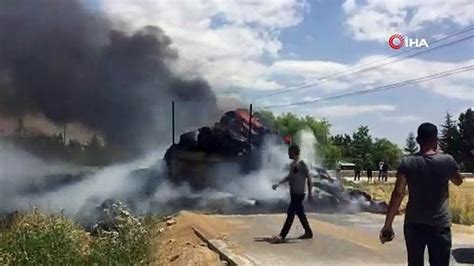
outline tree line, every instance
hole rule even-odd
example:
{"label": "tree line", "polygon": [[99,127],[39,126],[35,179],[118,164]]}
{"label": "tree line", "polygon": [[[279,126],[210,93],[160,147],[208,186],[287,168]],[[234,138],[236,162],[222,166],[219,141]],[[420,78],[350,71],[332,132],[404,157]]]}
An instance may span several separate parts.
{"label": "tree line", "polygon": [[444,152],[453,156],[460,165],[461,169],[468,172],[474,172],[474,111],[470,108],[460,114],[457,120],[453,119],[452,115],[448,111],[446,114],[444,123],[441,127],[439,142],[440,147]]}
{"label": "tree line", "polygon": [[[339,134],[332,136],[330,133],[331,124],[326,119],[318,120],[310,116],[300,117],[291,113],[285,113],[276,117],[272,112],[266,111],[260,111],[256,115],[275,130],[282,136],[295,136],[300,130],[307,129],[312,131],[317,141],[314,148],[317,150],[317,154],[323,158],[323,166],[334,169],[339,162],[349,162],[354,163],[362,169],[377,169],[379,161],[384,161],[388,163],[392,169],[397,167],[403,156],[416,153],[418,149],[414,132],[410,132],[406,141],[406,145],[402,151],[398,145],[385,138],[372,138],[368,126],[361,126],[355,131],[350,134]],[[451,115],[447,113],[445,121],[441,126],[439,142],[440,149],[445,153],[451,154],[461,166],[461,170],[472,172],[474,171],[473,155],[474,151],[474,115],[472,109],[468,109],[459,115],[458,120],[453,120]]]}
{"label": "tree line", "polygon": [[127,159],[127,154],[123,148],[108,145],[96,135],[92,136],[88,142],[84,143],[74,139],[70,139],[66,142],[62,134],[61,133],[50,136],[44,135],[21,135],[7,136],[0,138],[8,142],[12,143],[16,146],[41,158],[70,162],[81,165],[94,166],[104,166],[119,161],[123,161]]}
{"label": "tree line", "polygon": [[397,166],[402,156],[402,152],[396,144],[385,138],[372,138],[368,126],[360,126],[356,131],[351,134],[340,134],[333,136],[330,133],[331,124],[326,119],[318,120],[311,116],[299,117],[291,113],[285,113],[277,117],[272,113],[268,111],[262,111],[256,114],[281,135],[283,136],[287,135],[294,136],[301,130],[308,129],[312,131],[317,141],[314,148],[317,150],[317,154],[322,157],[324,167],[335,169],[340,162],[348,162],[355,163],[357,167],[368,169],[368,168],[375,169],[379,162],[383,160],[393,166]]}

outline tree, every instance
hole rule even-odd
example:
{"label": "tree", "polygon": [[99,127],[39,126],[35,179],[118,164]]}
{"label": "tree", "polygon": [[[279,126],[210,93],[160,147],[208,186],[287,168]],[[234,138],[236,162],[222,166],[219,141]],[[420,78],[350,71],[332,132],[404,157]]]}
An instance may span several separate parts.
{"label": "tree", "polygon": [[275,121],[275,125],[277,129],[281,135],[288,135],[295,136],[297,132],[305,128],[305,126],[300,118],[295,115],[291,113],[285,113],[280,116],[276,117]]}
{"label": "tree", "polygon": [[372,138],[369,133],[369,128],[366,126],[360,126],[357,131],[353,133],[352,139],[352,143],[351,156],[354,160],[356,162],[361,165],[365,165],[369,164],[369,158],[372,151],[372,144],[373,146]]}
{"label": "tree", "polygon": [[471,172],[474,172],[474,114],[473,110],[470,108],[463,113],[461,113],[458,120],[460,145],[460,160],[463,166],[464,170]]}
{"label": "tree", "polygon": [[341,159],[341,153],[338,147],[333,146],[330,136],[330,124],[326,119],[318,120],[312,116],[300,117],[290,113],[285,113],[279,116],[274,116],[270,111],[261,111],[255,114],[258,117],[275,129],[281,136],[289,135],[293,137],[302,130],[306,129],[311,131],[316,139],[317,143],[315,149],[317,149],[319,154],[324,158],[325,165],[331,167],[335,165],[335,163]]}
{"label": "tree", "polygon": [[399,163],[401,159],[402,155],[402,152],[400,148],[395,144],[389,141],[388,139],[383,138],[381,139],[376,139],[373,145],[373,149],[372,154],[374,164],[378,165],[378,162],[383,160],[384,161],[388,162],[390,166],[396,167]]}
{"label": "tree", "polygon": [[275,123],[276,119],[274,115],[271,111],[261,110],[257,112],[255,112],[254,117],[257,117],[261,122],[267,126],[268,126],[273,129],[277,129],[275,127]]}
{"label": "tree", "polygon": [[341,148],[335,145],[331,144],[322,147],[321,154],[323,155],[324,159],[324,166],[328,168],[335,169],[336,165],[341,161],[343,157]]}
{"label": "tree", "polygon": [[440,126],[442,126],[441,135],[439,140],[439,144],[441,149],[445,153],[452,155],[456,160],[460,160],[460,152],[461,148],[460,135],[456,125],[456,121],[452,119],[451,113],[447,112],[446,115],[444,124]]}
{"label": "tree", "polygon": [[332,144],[336,146],[340,151],[341,160],[349,161],[353,161],[352,154],[353,156],[352,145],[352,140],[351,136],[347,134],[342,135],[338,135],[331,137],[331,140]]}
{"label": "tree", "polygon": [[413,132],[410,132],[408,136],[406,141],[406,145],[404,149],[406,154],[411,155],[415,154],[418,150],[417,144],[415,138],[415,136]]}

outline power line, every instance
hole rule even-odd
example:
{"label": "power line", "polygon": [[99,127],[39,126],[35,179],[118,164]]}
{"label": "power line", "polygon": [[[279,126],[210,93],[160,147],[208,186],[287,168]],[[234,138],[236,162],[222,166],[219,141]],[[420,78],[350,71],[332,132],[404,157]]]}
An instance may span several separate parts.
{"label": "power line", "polygon": [[426,76],[408,80],[392,84],[380,86],[375,88],[350,92],[329,97],[306,101],[302,101],[284,104],[276,105],[264,106],[263,109],[286,107],[298,105],[302,105],[320,102],[325,101],[335,100],[345,98],[362,95],[392,89],[401,87],[412,84],[415,84],[441,78],[447,76],[469,71],[474,70],[474,64],[461,67],[440,72]]}
{"label": "power line", "polygon": [[[276,95],[305,89],[324,83],[330,80],[331,77],[336,78],[369,71],[389,64],[397,62],[422,54],[426,53],[442,48],[462,42],[473,38],[474,35],[469,35],[469,36],[459,39],[434,47],[416,52],[402,57],[398,57],[393,60],[380,64],[356,71],[346,72],[351,69],[366,65],[372,64],[376,62],[383,61],[390,58],[398,55],[403,54],[411,50],[404,51],[400,53],[359,65],[357,65],[350,67],[345,70],[338,72],[317,79],[321,82],[309,83],[305,82],[304,84],[276,91],[255,97],[258,98]],[[448,39],[452,37],[474,29],[472,26],[469,28],[461,31],[439,39],[434,42],[440,42],[440,41]]]}
{"label": "power line", "polygon": [[[428,49],[422,50],[416,53],[410,54],[406,56],[397,58],[393,60],[377,65],[367,68],[360,70],[347,73],[342,75],[338,75],[337,77],[349,76],[354,74],[366,72],[392,63],[399,62],[412,57],[422,54],[426,53],[442,48],[462,42],[470,39],[474,38],[474,35],[470,35],[466,37],[445,44]],[[312,84],[308,84],[291,89],[287,89],[276,92],[270,93],[263,96],[272,96],[278,94],[286,93],[310,88],[320,84],[324,84],[331,79],[325,79],[320,82],[317,82]]]}
{"label": "power line", "polygon": [[[347,72],[349,70],[360,67],[373,64],[381,61],[407,53],[412,51],[416,49],[414,48],[409,48],[394,54],[380,58],[367,62],[348,67],[342,71],[336,72],[323,77],[317,78],[317,80],[325,79],[332,76]],[[439,42],[446,40],[474,29],[474,25],[471,25],[453,33],[432,41],[430,41],[431,46],[432,45]],[[309,82],[305,81],[299,84],[295,85],[291,87],[296,87],[304,85],[308,83]]]}

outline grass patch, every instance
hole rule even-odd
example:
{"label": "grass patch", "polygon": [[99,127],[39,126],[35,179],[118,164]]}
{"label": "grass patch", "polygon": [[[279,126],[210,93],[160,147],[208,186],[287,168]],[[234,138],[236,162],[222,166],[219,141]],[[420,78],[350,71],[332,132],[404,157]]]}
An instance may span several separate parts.
{"label": "grass patch", "polygon": [[44,215],[35,210],[28,214],[18,215],[8,222],[0,232],[0,264],[5,265],[77,265],[86,263],[89,250],[89,235],[77,225],[61,215]]}
{"label": "grass patch", "polygon": [[61,214],[49,215],[35,210],[30,213],[24,214],[18,214],[6,220],[0,221],[0,265],[143,265],[149,263],[151,241],[154,235],[154,230],[157,219],[152,217],[146,218],[138,218],[134,217],[124,210],[119,210],[119,216],[115,217],[113,223],[106,228],[99,223],[93,234],[88,233],[78,224]]}
{"label": "grass patch", "polygon": [[[450,184],[449,190],[449,205],[452,216],[452,222],[457,224],[470,225],[474,225],[474,182],[464,182],[460,187]],[[371,195],[374,199],[386,201],[388,203],[390,199],[394,184],[388,183],[369,183],[365,182],[355,183],[348,181],[344,184],[364,191]],[[402,212],[404,210],[408,201],[408,197],[405,197],[402,203],[401,208]]]}

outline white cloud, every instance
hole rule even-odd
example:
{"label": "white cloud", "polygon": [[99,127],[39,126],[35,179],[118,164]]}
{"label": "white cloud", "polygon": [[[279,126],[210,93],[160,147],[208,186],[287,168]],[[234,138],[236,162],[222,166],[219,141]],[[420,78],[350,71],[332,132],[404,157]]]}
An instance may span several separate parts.
{"label": "white cloud", "polygon": [[156,25],[162,28],[172,39],[181,56],[182,61],[175,65],[179,70],[184,72],[189,71],[203,75],[217,89],[225,87],[257,87],[263,89],[275,89],[281,86],[275,82],[264,78],[266,67],[262,62],[265,56],[277,58],[282,45],[279,39],[280,30],[301,23],[307,4],[304,0],[255,1],[251,0],[206,0],[184,1],[165,0],[161,1],[151,0],[101,0],[103,10],[114,18],[123,20],[133,29],[148,25]]}
{"label": "white cloud", "polygon": [[[350,66],[338,63],[321,61],[303,61],[291,60],[277,61],[269,68],[268,75],[287,75],[293,80],[301,80],[300,84],[315,85],[299,92],[304,93],[310,93],[311,91],[336,92],[353,88],[355,90],[367,89],[379,86],[392,84],[433,74],[446,70],[457,68],[468,65],[474,64],[474,59],[456,62],[431,61],[414,58],[410,58],[399,62],[389,64],[366,71],[354,73],[363,68],[353,68],[347,71]],[[449,98],[470,101],[474,100],[474,85],[472,81],[472,71],[470,71],[440,78],[432,81],[423,82],[415,85],[430,92]],[[357,64],[362,64],[381,59],[381,54],[367,57],[361,59]],[[299,94],[293,93],[289,94],[299,98]],[[333,76],[329,73],[341,73]],[[373,65],[365,65],[364,69]],[[377,64],[383,63],[385,61],[378,61]]]}
{"label": "white cloud", "polygon": [[[279,52],[282,46],[279,36],[281,31],[301,22],[308,6],[305,0],[279,0],[262,2],[250,0],[197,0],[193,1],[151,0],[101,0],[103,10],[114,17],[129,22],[132,29],[151,24],[159,26],[171,37],[182,58],[173,67],[188,76],[200,75],[207,79],[217,92],[234,88],[244,88],[255,91],[287,88],[297,84],[320,83],[312,92],[319,90],[326,93],[369,88],[422,76],[474,62],[470,60],[457,63],[411,59],[354,75],[349,75],[318,81],[319,78],[343,71],[350,65],[330,61],[292,60],[280,59]],[[436,0],[440,7],[445,7],[447,14],[440,8],[435,9],[429,1],[411,1],[406,0],[388,1],[370,1],[364,2],[349,0],[344,3],[343,8],[348,16],[348,24],[355,34],[359,34],[360,39],[386,39],[387,35],[386,28],[398,29],[409,26],[413,29],[424,25],[428,21],[435,21],[449,19],[461,25],[473,19],[465,15],[472,1],[454,1],[444,4]],[[464,73],[417,85],[436,94],[455,99],[473,100],[471,73]],[[299,100],[304,96],[321,97],[304,90],[309,95],[291,94],[284,100],[289,102]],[[359,63],[371,61],[382,56],[381,55],[362,58]],[[281,102],[269,97],[266,101],[273,104]],[[413,10],[412,17],[407,14],[408,8]],[[459,10],[453,7],[463,7]]]}
{"label": "white cloud", "polygon": [[457,0],[453,1],[439,0],[400,0],[386,1],[372,0],[360,1],[359,4],[354,0],[346,0],[343,5],[343,9],[347,16],[347,26],[355,38],[359,40],[376,40],[385,42],[390,35],[396,32],[404,34],[409,34],[424,28],[430,24],[441,25],[442,22],[449,21],[460,26],[467,26],[474,21],[473,11],[474,9],[474,1],[470,0]]}
{"label": "white cloud", "polygon": [[334,105],[330,106],[327,106],[315,109],[314,113],[324,117],[351,117],[357,115],[369,113],[392,112],[396,110],[396,106],[392,105]]}
{"label": "white cloud", "polygon": [[420,117],[412,115],[394,115],[392,116],[386,116],[383,118],[387,121],[393,121],[401,124],[408,123],[420,122],[424,119]]}
{"label": "white cloud", "polygon": [[323,76],[326,75],[344,70],[347,66],[339,63],[328,61],[292,60],[279,60],[274,63],[269,70],[274,74],[281,75],[297,75],[305,77]]}

